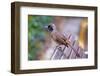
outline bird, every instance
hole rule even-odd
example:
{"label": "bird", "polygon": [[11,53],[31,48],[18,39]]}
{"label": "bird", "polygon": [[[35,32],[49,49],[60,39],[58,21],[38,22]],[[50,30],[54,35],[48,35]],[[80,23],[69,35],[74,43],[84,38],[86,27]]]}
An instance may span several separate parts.
{"label": "bird", "polygon": [[78,57],[80,57],[80,56],[77,52],[72,46],[70,41],[65,37],[66,36],[59,32],[58,31],[55,24],[51,23],[46,27],[50,34],[50,36],[57,44],[61,45],[65,45],[67,47],[71,47]]}

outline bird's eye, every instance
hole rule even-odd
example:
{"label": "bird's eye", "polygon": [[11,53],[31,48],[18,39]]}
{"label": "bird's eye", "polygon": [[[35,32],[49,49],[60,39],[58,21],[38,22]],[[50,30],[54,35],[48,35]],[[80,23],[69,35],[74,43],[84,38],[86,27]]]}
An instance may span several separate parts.
{"label": "bird's eye", "polygon": [[48,27],[49,31],[53,31],[53,29],[51,25],[48,25]]}
{"label": "bird's eye", "polygon": [[51,28],[51,25],[48,25],[48,28]]}

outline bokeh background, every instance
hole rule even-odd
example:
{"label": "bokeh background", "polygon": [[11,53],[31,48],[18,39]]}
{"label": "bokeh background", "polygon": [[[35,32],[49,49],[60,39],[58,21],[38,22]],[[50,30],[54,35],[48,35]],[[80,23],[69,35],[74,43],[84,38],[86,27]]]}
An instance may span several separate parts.
{"label": "bokeh background", "polygon": [[57,16],[53,16],[37,15],[28,15],[28,60],[49,60],[49,58],[51,54],[51,51],[53,50],[48,50],[51,48],[55,46],[55,42],[51,39],[49,34],[45,29],[44,27],[51,23],[54,23],[56,26],[58,31],[64,34],[70,33],[75,36],[75,39],[78,40],[80,47],[84,49],[85,53],[86,52],[88,51],[87,47],[88,45],[87,41],[88,42],[87,33],[88,29],[88,18],[84,17],[71,17]]}
{"label": "bokeh background", "polygon": [[44,30],[44,26],[45,26],[50,23],[52,22],[53,18],[52,16],[41,16],[33,15],[29,15],[28,18],[28,59],[31,60],[35,60],[39,59],[40,56],[39,55],[42,51],[44,49],[45,41],[46,33],[47,33],[45,29]]}

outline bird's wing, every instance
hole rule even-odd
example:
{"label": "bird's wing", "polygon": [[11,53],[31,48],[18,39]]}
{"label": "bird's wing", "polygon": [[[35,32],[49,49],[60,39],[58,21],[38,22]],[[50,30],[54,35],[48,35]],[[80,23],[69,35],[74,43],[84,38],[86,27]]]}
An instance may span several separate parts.
{"label": "bird's wing", "polygon": [[60,33],[56,33],[56,37],[57,41],[63,44],[67,45],[68,43],[67,44],[68,41],[64,35]]}
{"label": "bird's wing", "polygon": [[61,33],[61,37],[63,40],[64,41],[68,44],[70,43],[70,42],[67,37],[66,37],[62,34]]}

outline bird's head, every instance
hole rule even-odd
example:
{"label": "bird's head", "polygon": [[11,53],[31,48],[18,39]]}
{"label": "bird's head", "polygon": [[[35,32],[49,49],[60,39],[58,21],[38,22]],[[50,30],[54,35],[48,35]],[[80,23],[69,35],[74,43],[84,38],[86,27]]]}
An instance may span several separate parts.
{"label": "bird's head", "polygon": [[56,28],[55,24],[52,23],[48,25],[47,28],[48,31],[51,32],[55,30],[56,30]]}

